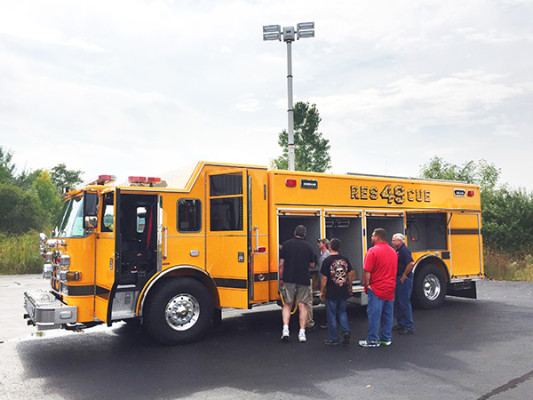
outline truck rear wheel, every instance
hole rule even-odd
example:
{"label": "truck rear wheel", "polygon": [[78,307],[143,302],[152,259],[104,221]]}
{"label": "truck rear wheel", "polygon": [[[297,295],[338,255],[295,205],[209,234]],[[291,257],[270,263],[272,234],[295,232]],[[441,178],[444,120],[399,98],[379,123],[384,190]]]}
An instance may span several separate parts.
{"label": "truck rear wheel", "polygon": [[162,283],[159,287],[152,289],[154,291],[150,297],[143,313],[145,327],[148,334],[157,341],[166,345],[170,345],[195,341],[203,337],[212,325],[214,305],[207,289],[199,282],[192,278],[184,277],[170,279]]}
{"label": "truck rear wheel", "polygon": [[413,291],[413,295],[416,305],[417,305],[423,308],[430,309],[440,307],[444,301],[446,293],[446,280],[440,268],[433,264],[423,266],[423,269],[415,274],[415,278]]}

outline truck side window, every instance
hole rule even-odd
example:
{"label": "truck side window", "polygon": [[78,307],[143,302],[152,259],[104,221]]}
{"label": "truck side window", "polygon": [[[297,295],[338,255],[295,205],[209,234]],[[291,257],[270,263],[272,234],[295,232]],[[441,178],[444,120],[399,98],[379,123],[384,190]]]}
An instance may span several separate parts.
{"label": "truck side window", "polygon": [[211,231],[241,231],[243,228],[243,201],[242,197],[234,197],[228,198],[211,199]]}
{"label": "truck side window", "polygon": [[230,174],[210,175],[210,227],[211,231],[241,231],[243,228],[243,175],[240,173],[234,173]]}
{"label": "truck side window", "polygon": [[201,214],[202,212],[201,201],[197,199],[179,199],[177,203],[177,227],[179,232],[197,232],[201,231]]}
{"label": "truck side window", "polygon": [[114,218],[114,193],[106,193],[104,197],[103,203],[101,232],[113,232],[114,226],[113,228]]}
{"label": "truck side window", "polygon": [[137,207],[137,208],[136,216],[137,214],[136,222],[137,220],[136,226],[136,230],[138,234],[143,233],[145,229],[146,221],[147,207]]}

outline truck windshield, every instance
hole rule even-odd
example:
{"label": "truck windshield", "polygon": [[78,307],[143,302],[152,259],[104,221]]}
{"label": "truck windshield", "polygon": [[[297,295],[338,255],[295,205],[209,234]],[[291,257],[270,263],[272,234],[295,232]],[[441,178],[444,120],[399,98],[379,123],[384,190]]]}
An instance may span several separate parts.
{"label": "truck windshield", "polygon": [[83,226],[83,196],[79,196],[71,199],[68,202],[61,226],[60,228],[59,237],[67,238],[68,237],[83,237],[85,233]]}

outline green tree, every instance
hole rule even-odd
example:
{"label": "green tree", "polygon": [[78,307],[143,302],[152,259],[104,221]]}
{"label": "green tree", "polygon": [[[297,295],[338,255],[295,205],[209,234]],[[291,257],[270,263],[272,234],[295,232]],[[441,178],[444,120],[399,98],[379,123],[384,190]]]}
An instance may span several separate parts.
{"label": "green tree", "polygon": [[38,169],[34,171],[29,171],[23,170],[15,179],[15,185],[21,188],[22,190],[27,191],[32,190],[33,184],[36,179],[40,177],[43,171],[42,169]]}
{"label": "green tree", "polygon": [[56,191],[56,189],[47,171],[43,170],[38,178],[35,179],[32,186],[33,191],[36,193],[41,203],[45,216],[45,221],[47,225],[57,225],[62,206],[62,202],[61,198]]}
{"label": "green tree", "polygon": [[15,176],[15,166],[12,162],[13,152],[5,149],[0,145],[0,184],[13,183]]}
{"label": "green tree", "polygon": [[451,164],[438,157],[435,157],[421,167],[421,177],[439,179],[456,180],[480,185],[481,191],[482,224],[483,240],[485,245],[499,252],[511,254],[521,254],[533,252],[533,195],[521,190],[511,190],[506,187],[496,188],[501,171],[493,165],[483,160],[476,162],[470,161],[461,166]]}
{"label": "green tree", "polygon": [[472,184],[479,184],[482,191],[493,190],[497,183],[501,173],[501,170],[484,160],[479,160],[477,163],[473,161],[467,161],[464,165],[460,166],[446,162],[442,158],[435,156],[427,163],[422,166],[420,176],[424,178],[436,179],[453,180],[460,181]]}
{"label": "green tree", "polygon": [[31,192],[26,192],[14,185],[4,184],[0,186],[0,232],[11,234],[21,234],[30,230],[41,230],[45,228],[47,220],[46,215],[42,207],[40,200],[36,194]]}
{"label": "green tree", "polygon": [[62,192],[63,188],[68,187],[73,188],[82,182],[81,176],[83,172],[80,170],[68,170],[65,164],[61,163],[52,168],[50,176],[55,187],[59,194]]}
{"label": "green tree", "polygon": [[[328,139],[323,138],[322,133],[318,132],[318,127],[321,120],[320,116],[315,104],[311,105],[309,103],[297,102],[294,108],[294,133],[295,155],[295,169],[299,171],[303,171],[324,172],[331,167],[331,158],[329,154],[330,146]],[[285,129],[279,134],[278,143],[283,150],[283,155],[272,161],[273,166],[278,169],[288,169],[288,134]]]}
{"label": "green tree", "polygon": [[510,190],[504,187],[498,190],[489,191],[484,194],[482,207],[483,209],[483,227],[484,243],[494,249],[500,251],[511,254],[522,254],[527,253],[531,254],[533,250],[533,195],[527,193],[523,190]]}

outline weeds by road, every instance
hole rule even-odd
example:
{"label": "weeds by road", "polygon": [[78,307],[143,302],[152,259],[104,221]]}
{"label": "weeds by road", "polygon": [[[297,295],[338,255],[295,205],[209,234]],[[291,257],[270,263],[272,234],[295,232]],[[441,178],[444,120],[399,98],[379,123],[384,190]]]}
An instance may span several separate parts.
{"label": "weeds by road", "polygon": [[533,256],[529,254],[519,255],[512,256],[504,253],[485,248],[484,255],[484,260],[485,276],[488,278],[497,280],[518,281],[533,281]]}
{"label": "weeds by road", "polygon": [[0,274],[33,274],[42,272],[42,266],[44,262],[42,257],[39,253],[39,233],[33,231],[20,235],[7,235],[0,232]]}

